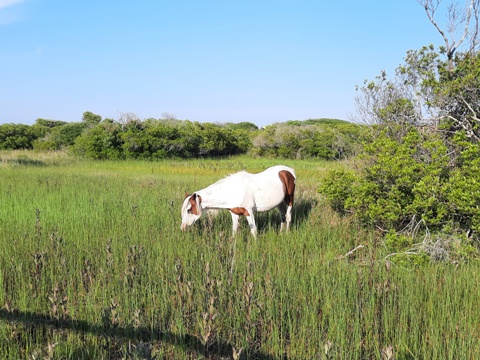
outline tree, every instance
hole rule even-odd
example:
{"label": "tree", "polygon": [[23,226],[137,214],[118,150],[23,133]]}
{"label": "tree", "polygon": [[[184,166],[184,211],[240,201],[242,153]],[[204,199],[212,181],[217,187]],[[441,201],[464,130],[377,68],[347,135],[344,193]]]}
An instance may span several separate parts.
{"label": "tree", "polygon": [[74,144],[75,140],[80,136],[87,126],[86,122],[78,122],[66,123],[66,122],[62,125],[58,125],[52,128],[47,132],[43,138],[40,138],[34,141],[33,145],[35,150],[59,150],[63,148],[66,148]]}
{"label": "tree", "polygon": [[453,70],[453,60],[455,52],[465,43],[467,48],[466,52],[473,53],[476,51],[479,44],[479,0],[467,0],[464,11],[460,11],[457,4],[453,2],[447,6],[448,22],[443,29],[436,19],[436,13],[442,0],[417,0],[419,4],[423,7],[430,21],[441,35],[445,43],[445,48],[442,50],[446,55],[449,65],[449,69]]}
{"label": "tree", "polygon": [[86,123],[88,128],[90,128],[98,124],[102,121],[102,117],[89,111],[85,111],[83,114],[82,119],[82,121]]}
{"label": "tree", "polygon": [[327,160],[338,160],[347,158],[356,154],[357,149],[363,138],[364,131],[362,126],[344,121],[331,121],[315,120],[297,121],[270,125],[257,132],[252,141],[251,153],[258,156],[267,156],[289,158],[321,158]]}
{"label": "tree", "polygon": [[35,123],[35,124],[43,126],[50,128],[53,128],[67,124],[67,122],[58,120],[50,120],[46,119],[38,118]]}
{"label": "tree", "polygon": [[[480,62],[478,50],[480,42],[479,30],[480,0],[467,0],[464,10],[460,10],[455,2],[447,6],[448,22],[443,28],[436,19],[436,12],[441,4],[441,0],[417,0],[423,6],[430,21],[438,31],[444,40],[445,47],[440,47],[440,53],[446,55],[447,66],[438,63],[438,81],[433,86],[433,100],[427,104],[431,107],[435,125],[440,125],[440,129],[452,135],[459,130],[464,131],[468,138],[476,142],[480,141],[480,93],[479,88],[480,80],[477,74],[480,68]],[[459,54],[459,50],[464,51]]]}
{"label": "tree", "polygon": [[236,130],[244,130],[253,132],[254,131],[258,130],[258,126],[253,123],[249,122],[242,122],[238,123],[226,123],[225,126],[229,127]]}
{"label": "tree", "polygon": [[117,123],[103,122],[92,127],[86,129],[80,136],[75,139],[75,142],[71,149],[74,154],[94,159],[120,159],[125,158],[122,149],[122,142],[120,138],[121,126]]}
{"label": "tree", "polygon": [[33,142],[37,139],[44,136],[47,132],[48,128],[44,126],[36,124],[32,126],[20,124],[12,124],[9,123],[0,125],[0,149],[9,149],[13,150],[20,149],[33,149]]}
{"label": "tree", "polygon": [[162,115],[162,119],[164,120],[168,120],[172,121],[173,119],[173,121],[177,120],[177,118],[175,114],[167,112],[163,112]]}
{"label": "tree", "polygon": [[478,88],[479,80],[475,73],[478,63],[480,0],[468,0],[464,11],[459,11],[457,5],[453,3],[447,7],[448,21],[444,30],[436,19],[437,12],[442,2],[438,0],[418,0],[426,12],[429,19],[441,35],[445,43],[436,50],[433,45],[426,46],[419,50],[409,50],[405,58],[405,64],[397,68],[395,77],[391,80],[384,71],[372,81],[365,81],[362,87],[357,87],[356,106],[361,120],[375,124],[401,123],[419,126],[429,126],[438,131],[446,131],[445,123],[454,125],[450,130],[464,129],[472,139],[478,141],[478,135],[475,131],[479,123]]}
{"label": "tree", "polygon": [[[416,236],[411,230],[423,226],[424,232],[421,236],[435,232],[452,236],[462,245],[476,244],[480,248],[480,173],[480,54],[478,50],[479,0],[468,0],[468,5],[462,13],[456,6],[450,5],[447,12],[449,21],[445,31],[441,27],[434,16],[442,1],[436,0],[418,1],[425,9],[429,19],[443,37],[445,44],[437,49],[432,45],[408,51],[403,64],[397,68],[392,78],[383,72],[372,81],[365,81],[362,87],[357,87],[356,101],[358,118],[371,125],[373,142],[367,145],[354,173],[332,173],[325,179],[320,190],[333,207],[344,214],[352,214],[364,224],[378,228],[390,239],[384,243],[395,242],[395,252],[402,247],[404,236],[391,236],[409,230],[411,235]],[[391,239],[403,239],[399,243]]]}

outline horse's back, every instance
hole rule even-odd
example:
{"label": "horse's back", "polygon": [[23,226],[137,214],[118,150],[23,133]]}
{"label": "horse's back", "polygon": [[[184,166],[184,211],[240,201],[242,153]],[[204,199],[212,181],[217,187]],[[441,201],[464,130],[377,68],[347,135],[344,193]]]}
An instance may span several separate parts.
{"label": "horse's back", "polygon": [[287,171],[292,174],[293,177],[296,178],[295,172],[292,168],[282,165],[278,165],[269,168],[262,172],[257,174],[252,174],[251,179],[253,184],[252,188],[253,198],[257,211],[267,211],[277,206],[282,203],[285,197],[285,187],[280,176],[281,171]]}
{"label": "horse's back", "polygon": [[264,175],[271,174],[277,174],[281,172],[282,171],[286,171],[290,172],[293,176],[295,179],[296,177],[295,171],[293,168],[283,165],[277,165],[268,168],[262,172],[255,175],[259,175],[266,174]]}

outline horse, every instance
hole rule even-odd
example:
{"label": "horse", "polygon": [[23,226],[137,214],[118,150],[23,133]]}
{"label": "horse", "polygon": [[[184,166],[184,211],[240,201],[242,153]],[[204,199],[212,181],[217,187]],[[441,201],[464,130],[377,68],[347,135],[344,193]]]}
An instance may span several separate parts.
{"label": "horse", "polygon": [[201,190],[196,191],[191,195],[187,193],[182,205],[181,212],[182,219],[181,230],[185,230],[201,217],[204,210],[215,209],[228,209],[232,217],[233,237],[238,232],[240,216],[246,216],[253,238],[257,237],[257,229],[254,216],[254,212],[266,212],[276,207],[280,210],[281,220],[280,231],[289,230],[295,190],[296,178],[294,169],[283,165],[278,165],[269,168],[260,173],[254,174],[243,171],[230,175]]}

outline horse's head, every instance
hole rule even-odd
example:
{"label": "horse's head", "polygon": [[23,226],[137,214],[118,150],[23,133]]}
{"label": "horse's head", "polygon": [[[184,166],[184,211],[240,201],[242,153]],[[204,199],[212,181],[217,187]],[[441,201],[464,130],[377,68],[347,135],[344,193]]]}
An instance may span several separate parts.
{"label": "horse's head", "polygon": [[186,230],[187,226],[190,226],[200,218],[202,214],[201,201],[201,197],[195,193],[191,195],[187,194],[182,206],[181,213],[182,219],[181,230]]}

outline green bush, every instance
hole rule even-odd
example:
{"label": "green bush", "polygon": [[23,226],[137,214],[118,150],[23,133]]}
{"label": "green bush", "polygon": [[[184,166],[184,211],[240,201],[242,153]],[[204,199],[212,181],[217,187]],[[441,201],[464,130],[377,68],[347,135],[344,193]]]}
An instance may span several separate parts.
{"label": "green bush", "polygon": [[319,190],[327,199],[331,207],[336,211],[344,215],[346,214],[346,200],[352,196],[354,185],[358,180],[353,172],[348,172],[344,170],[332,170],[321,185]]}
{"label": "green bush", "polygon": [[362,169],[354,174],[343,171],[333,171],[329,173],[319,189],[334,209],[343,214],[351,214],[365,225],[382,230],[388,235],[385,239],[387,245],[393,250],[404,248],[412,243],[401,234],[407,233],[412,236],[419,234],[423,231],[451,234],[468,234],[478,241],[480,234],[480,151],[480,145],[467,142],[459,133],[455,140],[460,156],[458,163],[462,166],[452,167],[447,147],[437,135],[422,132],[412,125],[400,139],[391,137],[391,132],[399,133],[391,128],[383,130],[372,143],[366,146]]}
{"label": "green bush", "polygon": [[122,150],[122,141],[119,135],[121,128],[120,124],[104,121],[97,125],[86,129],[80,136],[76,138],[74,145],[70,148],[73,154],[93,159],[120,159],[124,158],[124,154]]}
{"label": "green bush", "polygon": [[0,125],[0,149],[7,149],[11,150],[22,149],[32,149],[34,141],[44,136],[47,132],[48,128],[42,125],[36,125],[38,124],[32,126],[20,124],[14,124],[9,123]]}
{"label": "green bush", "polygon": [[87,129],[75,142],[72,151],[76,154],[95,159],[115,159],[120,158],[137,159],[187,158],[225,156],[246,153],[251,144],[249,133],[252,131],[241,127],[237,128],[209,123],[203,123],[175,120],[164,120],[148,119],[144,121],[134,119],[122,124],[111,121],[104,121]]}
{"label": "green bush", "polygon": [[343,121],[322,119],[321,120],[289,121],[284,123],[269,125],[257,133],[253,140],[253,145],[250,151],[253,155],[259,156],[278,157],[293,159],[318,158],[326,160],[337,160],[347,158],[356,154],[365,135],[364,127]]}
{"label": "green bush", "polygon": [[[33,145],[34,150],[59,150],[63,148],[67,148],[72,145],[73,145],[77,137],[79,137],[83,131],[86,127],[86,123],[64,123],[51,128],[44,137],[34,140]],[[40,119],[36,121],[38,123]]]}
{"label": "green bush", "polygon": [[[403,137],[401,143],[389,136],[388,131],[384,131],[370,144],[366,145],[364,159],[365,163],[359,176],[354,183],[351,175],[334,173],[329,176],[320,190],[331,202],[335,201],[337,209],[346,209],[353,213],[366,224],[384,229],[390,229],[401,230],[416,217],[428,226],[440,225],[447,211],[442,190],[447,179],[448,167],[448,160],[447,152],[441,141],[421,133],[413,127]],[[342,186],[341,192],[337,187]]]}

